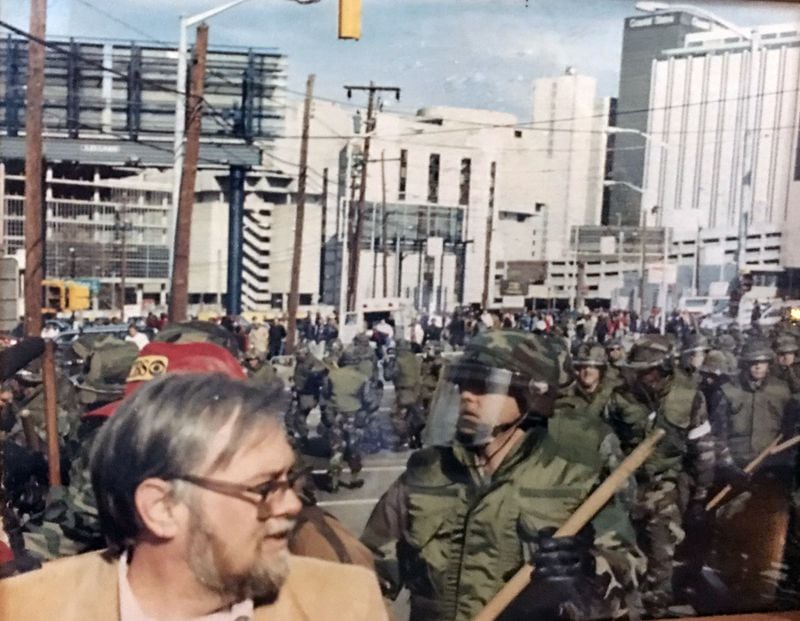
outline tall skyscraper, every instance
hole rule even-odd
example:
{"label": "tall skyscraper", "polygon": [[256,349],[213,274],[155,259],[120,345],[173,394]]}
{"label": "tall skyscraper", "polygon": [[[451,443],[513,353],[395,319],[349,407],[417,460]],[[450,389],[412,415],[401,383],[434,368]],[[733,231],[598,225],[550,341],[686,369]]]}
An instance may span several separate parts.
{"label": "tall skyscraper", "polygon": [[[693,32],[711,30],[713,23],[682,12],[670,12],[625,18],[619,92],[616,115],[618,127],[647,132],[650,103],[652,63],[663,50],[682,46],[686,35]],[[645,148],[645,138],[632,133],[615,135],[612,179],[641,187],[643,179]],[[609,223],[616,224],[619,216],[622,224],[638,225],[641,202],[641,194],[622,185],[610,187],[610,203],[607,217]]]}

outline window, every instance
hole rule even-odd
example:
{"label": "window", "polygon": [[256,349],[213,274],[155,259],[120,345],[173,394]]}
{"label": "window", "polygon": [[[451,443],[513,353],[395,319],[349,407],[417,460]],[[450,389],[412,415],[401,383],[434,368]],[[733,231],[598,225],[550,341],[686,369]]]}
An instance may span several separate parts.
{"label": "window", "polygon": [[433,203],[437,203],[438,201],[439,177],[440,171],[440,155],[435,153],[430,155],[429,159],[428,182],[428,202]]}
{"label": "window", "polygon": [[471,170],[471,160],[468,158],[461,159],[459,192],[459,205],[466,206],[469,204],[470,192]]}
{"label": "window", "polygon": [[406,198],[407,175],[408,161],[408,152],[405,148],[400,151],[399,166],[398,200],[403,202]]}

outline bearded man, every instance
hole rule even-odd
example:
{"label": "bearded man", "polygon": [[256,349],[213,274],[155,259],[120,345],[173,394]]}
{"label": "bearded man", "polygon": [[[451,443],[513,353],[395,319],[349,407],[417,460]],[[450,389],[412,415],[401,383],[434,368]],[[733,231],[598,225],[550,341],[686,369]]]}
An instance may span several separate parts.
{"label": "bearded man", "polygon": [[221,374],[168,375],[149,382],[127,398],[97,436],[91,460],[91,475],[102,528],[109,543],[108,549],[48,563],[40,570],[0,582],[0,620],[14,619],[75,621],[117,619],[121,621],[200,620],[206,621],[320,619],[335,611],[344,619],[387,619],[376,580],[367,569],[289,555],[288,538],[302,506],[293,489],[293,453],[273,409],[276,396]]}

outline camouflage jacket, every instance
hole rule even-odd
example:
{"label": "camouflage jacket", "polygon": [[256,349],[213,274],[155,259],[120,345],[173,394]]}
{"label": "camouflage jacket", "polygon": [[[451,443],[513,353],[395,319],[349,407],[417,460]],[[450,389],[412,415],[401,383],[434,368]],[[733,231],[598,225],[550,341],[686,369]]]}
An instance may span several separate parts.
{"label": "camouflage jacket", "polygon": [[[416,621],[472,619],[514,572],[530,559],[531,546],[520,538],[520,531],[529,536],[544,528],[561,526],[598,482],[598,474],[586,466],[561,457],[544,429],[529,430],[490,478],[479,475],[472,454],[461,446],[426,448],[411,455],[405,473],[384,494],[370,516],[361,540],[375,552],[377,572],[386,593],[394,597],[404,585],[411,591],[411,618]],[[627,516],[611,504],[595,519],[598,572],[607,588],[606,617],[615,615],[627,589],[632,589],[642,565]]]}
{"label": "camouflage jacket", "polygon": [[661,392],[652,396],[639,383],[635,387],[623,386],[615,391],[608,408],[609,421],[619,438],[624,452],[628,455],[653,429],[660,428],[666,430],[666,437],[657,445],[653,455],[636,473],[637,481],[644,486],[657,485],[664,480],[676,482],[685,470],[693,480],[692,498],[700,500],[706,497],[708,489],[713,482],[715,463],[715,446],[704,397],[684,374],[678,373],[668,378]]}

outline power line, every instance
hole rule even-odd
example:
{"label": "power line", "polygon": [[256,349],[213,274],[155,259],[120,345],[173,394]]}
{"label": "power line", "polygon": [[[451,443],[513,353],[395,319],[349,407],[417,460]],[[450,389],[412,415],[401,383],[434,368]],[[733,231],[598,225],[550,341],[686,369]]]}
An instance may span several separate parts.
{"label": "power line", "polygon": [[[543,124],[568,123],[577,121],[604,118],[607,114],[600,113],[579,117],[566,117],[555,119],[510,123],[490,123],[457,119],[457,123],[474,125],[474,127],[453,127],[423,132],[425,136],[497,129],[526,129],[532,131],[541,131],[580,134],[607,134],[606,130],[586,130],[560,127],[536,127]],[[800,87],[796,87],[769,92],[749,94],[704,101],[688,102],[672,105],[617,111],[617,117],[628,114],[639,114],[681,109],[718,103],[726,103],[790,93],[800,92]],[[7,22],[0,20],[0,26],[31,41],[36,42],[63,55],[76,56],[89,65],[111,73],[127,80],[130,74],[104,65],[81,54],[76,54],[57,43],[52,43],[39,39]],[[216,124],[224,129],[235,131],[235,126],[224,117],[224,111],[217,108],[204,97],[204,105],[211,113],[210,117]],[[186,92],[167,86],[155,81],[143,79],[141,83],[153,85],[155,89],[186,97]],[[378,139],[389,142],[422,135],[415,132],[410,132],[391,135],[374,136]],[[674,134],[712,133],[718,131],[713,128],[694,131],[686,130],[678,132],[662,131],[648,132],[653,135]],[[308,140],[325,140],[363,137],[337,134],[336,136],[310,136]],[[326,97],[316,96],[315,99],[361,108],[356,104]],[[414,120],[425,121],[420,117],[393,111],[389,113]],[[274,89],[296,94],[297,92],[277,84]],[[230,84],[236,85],[225,77],[212,70],[211,74],[221,78]],[[289,0],[304,4],[314,3],[319,0]],[[278,136],[283,139],[296,139],[300,136]],[[99,10],[85,0],[78,1]],[[766,126],[758,129],[785,129]],[[737,131],[736,127],[720,131]],[[451,145],[425,145],[429,146],[453,146]],[[136,28],[123,22],[127,27]],[[147,37],[156,42],[163,42]],[[422,146],[426,143],[416,143]]]}
{"label": "power line", "polygon": [[[83,54],[75,53],[68,49],[64,49],[61,44],[47,41],[34,36],[26,31],[0,19],[0,26],[28,40],[36,43],[63,55],[79,59],[86,64],[128,80],[131,74],[105,65],[100,61],[96,61]],[[235,131],[235,126],[224,118],[224,112],[215,107],[204,95],[202,99],[204,106],[212,112],[211,118],[222,128]],[[179,90],[173,87],[166,86],[157,81],[141,78],[141,84],[151,85],[154,89],[178,95],[182,97],[188,97],[188,93],[184,90]]]}
{"label": "power line", "polygon": [[132,31],[148,40],[162,45],[169,46],[169,44],[163,41],[154,38],[148,33],[125,21],[111,13],[85,0],[76,0],[76,1],[100,14]]}

